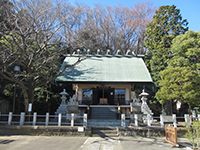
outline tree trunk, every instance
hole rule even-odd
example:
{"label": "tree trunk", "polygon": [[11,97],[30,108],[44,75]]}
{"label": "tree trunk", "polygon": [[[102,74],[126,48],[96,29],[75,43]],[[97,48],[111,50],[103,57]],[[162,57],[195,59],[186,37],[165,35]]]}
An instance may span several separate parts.
{"label": "tree trunk", "polygon": [[34,100],[34,89],[35,89],[33,85],[33,81],[31,80],[30,79],[28,88],[28,92],[29,96],[28,94],[29,98],[29,102],[33,104]]}
{"label": "tree trunk", "polygon": [[28,93],[25,86],[22,84],[21,83],[22,92],[23,90],[24,102],[25,108],[25,112],[28,113],[28,106],[29,104]]}
{"label": "tree trunk", "polygon": [[28,89],[26,88],[24,84],[20,84],[21,87],[23,92],[24,98],[25,112],[28,113],[28,111],[29,103],[33,103],[34,101],[34,89],[32,80],[31,80],[29,81],[28,82]]}
{"label": "tree trunk", "polygon": [[[29,103],[33,104],[32,105],[33,107],[34,97],[34,91],[35,87],[34,89],[34,83],[33,79],[30,79],[28,82],[28,95]],[[32,111],[32,110],[31,109],[31,111]]]}

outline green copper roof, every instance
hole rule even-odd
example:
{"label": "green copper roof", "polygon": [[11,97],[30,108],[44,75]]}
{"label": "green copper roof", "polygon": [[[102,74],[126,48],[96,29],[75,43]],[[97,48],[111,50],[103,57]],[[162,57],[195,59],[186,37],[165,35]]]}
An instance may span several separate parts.
{"label": "green copper roof", "polygon": [[[130,56],[90,56],[77,65],[71,68],[67,68],[63,74],[61,76],[57,77],[56,81],[67,82],[119,82],[152,82],[152,80],[149,72],[142,58]],[[65,65],[73,64],[77,61],[79,57],[71,56],[70,57],[66,57],[61,67],[60,72],[64,66]]]}

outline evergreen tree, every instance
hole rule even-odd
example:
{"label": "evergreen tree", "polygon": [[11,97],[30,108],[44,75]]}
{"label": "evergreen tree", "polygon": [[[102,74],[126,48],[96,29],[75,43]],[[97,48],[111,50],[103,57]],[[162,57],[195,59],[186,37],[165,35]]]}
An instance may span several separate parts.
{"label": "evergreen tree", "polygon": [[199,50],[200,44],[200,32],[191,31],[187,31],[185,34],[177,36],[172,42],[173,43],[172,46],[173,59],[169,62],[169,65],[174,67],[177,66],[183,67],[184,66],[190,66],[192,70],[196,70],[199,74],[200,66],[200,48]]}
{"label": "evergreen tree", "polygon": [[156,96],[160,101],[161,103],[165,103],[166,101],[173,100],[176,102],[183,103],[187,103],[191,113],[194,106],[199,106],[200,102],[199,98],[200,96],[200,92],[199,94],[200,88],[200,76],[196,73],[198,72],[194,70],[193,71],[191,67],[181,67],[177,66],[179,67],[170,67],[161,72],[161,79],[159,82],[159,84],[160,88],[156,94]]}
{"label": "evergreen tree", "polygon": [[147,26],[146,33],[147,38],[146,38],[144,46],[149,50],[149,54],[151,55],[151,59],[147,65],[148,66],[150,67],[150,71],[154,82],[157,89],[159,86],[157,81],[161,78],[160,77],[159,73],[167,67],[167,62],[171,57],[171,47],[172,41],[177,35],[185,33],[188,29],[187,24],[188,26],[188,24],[187,20],[183,20],[179,9],[176,9],[176,6],[172,5],[173,6],[162,6],[156,11],[152,22]]}
{"label": "evergreen tree", "polygon": [[173,57],[168,63],[168,68],[161,72],[161,80],[159,80],[159,84],[160,88],[156,94],[156,96],[160,101],[162,103],[166,102],[168,100],[174,100],[175,102],[179,101],[181,103],[187,103],[191,111],[192,111],[193,107],[198,106],[199,106],[200,102],[199,98],[200,96],[200,92],[199,94],[200,88],[200,48],[199,50],[200,44],[200,32],[188,31],[186,33],[178,36],[172,41],[172,43],[171,50],[172,48]]}

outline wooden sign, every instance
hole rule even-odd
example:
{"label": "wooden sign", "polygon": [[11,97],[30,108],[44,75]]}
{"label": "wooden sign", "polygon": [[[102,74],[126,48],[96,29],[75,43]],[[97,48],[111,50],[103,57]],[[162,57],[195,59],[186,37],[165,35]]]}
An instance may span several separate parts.
{"label": "wooden sign", "polygon": [[173,144],[172,148],[173,147],[179,147],[177,140],[177,128],[174,127],[169,125],[166,125],[165,128],[166,140],[163,142],[167,142]]}

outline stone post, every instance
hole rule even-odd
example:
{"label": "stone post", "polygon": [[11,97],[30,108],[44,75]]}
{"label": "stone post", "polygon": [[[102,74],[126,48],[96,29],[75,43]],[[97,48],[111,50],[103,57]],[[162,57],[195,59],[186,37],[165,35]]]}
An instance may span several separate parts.
{"label": "stone post", "polygon": [[9,112],[8,123],[8,125],[11,125],[12,121],[12,117],[13,113],[11,112]]}
{"label": "stone post", "polygon": [[173,114],[172,116],[173,120],[173,124],[176,129],[177,127],[176,114]]}
{"label": "stone post", "polygon": [[34,112],[33,117],[33,126],[37,125],[36,124],[37,116],[37,112]]}
{"label": "stone post", "polygon": [[130,119],[132,124],[134,120],[134,118],[133,114],[130,114]]}
{"label": "stone post", "polygon": [[162,128],[164,128],[164,119],[162,113],[160,116],[160,123]]}
{"label": "stone post", "polygon": [[46,113],[45,126],[48,126],[49,122],[49,113]]}
{"label": "stone post", "polygon": [[138,127],[138,114],[134,114],[135,122],[135,127]]}
{"label": "stone post", "polygon": [[72,113],[71,116],[71,125],[73,128],[74,124],[74,113]]}
{"label": "stone post", "polygon": [[83,126],[87,127],[87,114],[84,114],[83,119]]}
{"label": "stone post", "polygon": [[198,114],[198,119],[200,122],[200,114]]}
{"label": "stone post", "polygon": [[189,114],[185,114],[184,117],[185,117],[185,121],[188,125],[189,127],[190,125],[190,118]]}
{"label": "stone post", "polygon": [[147,114],[147,123],[148,127],[151,127],[151,115],[149,114]]}
{"label": "stone post", "polygon": [[62,115],[63,114],[59,113],[58,118],[58,126],[61,126]]}
{"label": "stone post", "polygon": [[192,117],[194,121],[196,118],[196,111],[194,109],[192,112]]}
{"label": "stone post", "polygon": [[125,127],[125,114],[121,114],[121,126],[124,127]]}
{"label": "stone post", "polygon": [[25,117],[25,112],[21,112],[20,119],[20,126],[23,126],[24,125]]}

